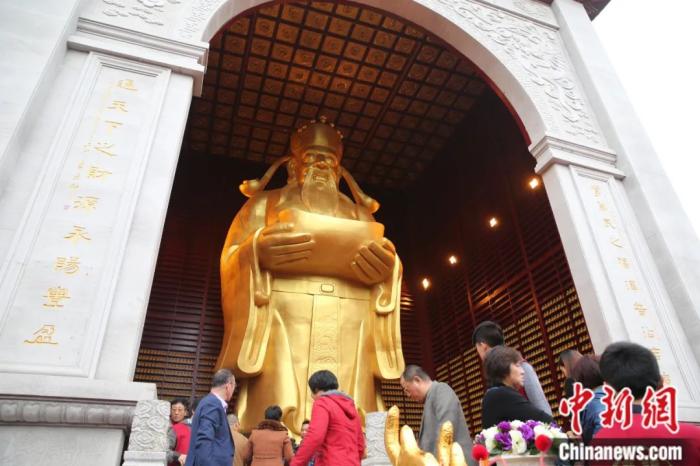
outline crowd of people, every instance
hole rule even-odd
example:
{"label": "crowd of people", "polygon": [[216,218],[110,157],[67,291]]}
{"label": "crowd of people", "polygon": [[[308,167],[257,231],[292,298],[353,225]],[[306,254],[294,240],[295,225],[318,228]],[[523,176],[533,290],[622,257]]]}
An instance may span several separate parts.
{"label": "crowd of people", "polygon": [[[282,411],[279,406],[268,406],[263,419],[247,437],[240,433],[236,415],[226,415],[227,405],[235,390],[235,378],[229,370],[221,369],[213,376],[211,392],[201,399],[189,419],[187,400],[179,398],[172,401],[168,459],[169,466],[270,466],[274,465],[309,466],[356,466],[365,456],[365,440],[359,415],[352,398],[340,390],[336,376],[327,369],[313,373],[308,382],[314,402],[310,421],[304,421],[301,431],[301,442],[298,446],[281,421]],[[581,428],[581,435],[568,434],[587,445],[632,438],[662,439],[671,437],[664,426],[642,428],[641,402],[648,388],[659,390],[663,384],[656,357],[646,347],[628,342],[620,342],[609,345],[601,355],[582,355],[575,350],[568,350],[559,355],[560,368],[566,378],[563,395],[568,398],[575,396],[574,383],[592,391],[593,397],[578,415]],[[482,424],[484,428],[497,425],[502,421],[531,420],[552,423],[553,413],[534,368],[513,348],[506,346],[502,329],[495,322],[487,321],[478,325],[473,332],[472,343],[482,360],[489,387],[482,398]],[[468,462],[472,464],[472,440],[459,398],[448,384],[433,380],[419,365],[407,365],[399,381],[407,397],[424,405],[417,445],[424,451],[436,454],[440,426],[449,420],[454,428],[454,441],[461,446]],[[627,431],[601,425],[605,384],[618,392],[628,388],[634,398],[631,427]],[[700,427],[682,423],[673,438],[684,443],[684,464],[700,464]]]}

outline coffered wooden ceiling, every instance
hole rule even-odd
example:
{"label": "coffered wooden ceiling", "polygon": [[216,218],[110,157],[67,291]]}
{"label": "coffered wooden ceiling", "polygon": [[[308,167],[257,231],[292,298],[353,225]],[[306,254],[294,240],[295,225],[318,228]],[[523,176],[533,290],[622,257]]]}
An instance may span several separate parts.
{"label": "coffered wooden ceiling", "polygon": [[443,147],[485,88],[471,63],[425,32],[383,12],[335,2],[277,4],[255,10],[230,22],[212,39],[203,97],[193,99],[186,142],[193,153],[217,155],[268,163],[287,153],[290,131],[323,114],[343,132],[345,146],[344,165],[363,184],[396,189],[410,185]]}

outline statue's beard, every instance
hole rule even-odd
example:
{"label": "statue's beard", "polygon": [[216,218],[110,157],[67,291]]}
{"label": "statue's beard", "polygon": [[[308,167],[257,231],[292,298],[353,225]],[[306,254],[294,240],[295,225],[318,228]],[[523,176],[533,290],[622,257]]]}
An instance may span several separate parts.
{"label": "statue's beard", "polygon": [[307,170],[301,190],[301,199],[304,205],[312,212],[327,215],[335,215],[338,205],[339,199],[339,195],[334,174],[331,170],[323,170],[312,167]]}

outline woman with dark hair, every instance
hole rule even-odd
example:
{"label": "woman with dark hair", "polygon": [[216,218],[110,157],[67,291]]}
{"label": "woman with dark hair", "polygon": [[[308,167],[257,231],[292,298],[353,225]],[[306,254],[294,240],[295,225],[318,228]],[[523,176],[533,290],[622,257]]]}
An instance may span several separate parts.
{"label": "woman with dark hair", "polygon": [[291,441],[289,437],[287,428],[280,422],[282,415],[282,410],[278,405],[269,406],[265,411],[265,420],[258,424],[257,428],[253,429],[249,438],[243,454],[244,461],[252,466],[281,466],[283,462],[288,463],[293,458],[293,453]]}
{"label": "woman with dark hair", "polygon": [[572,368],[571,375],[575,382],[581,383],[584,388],[593,390],[595,396],[580,413],[580,418],[582,430],[582,439],[584,444],[588,444],[592,439],[594,435],[601,427],[601,421],[600,414],[606,409],[601,400],[604,396],[603,385],[603,379],[600,370],[599,364],[600,358],[595,355],[583,355]]}
{"label": "woman with dark hair", "polygon": [[559,367],[565,378],[564,387],[564,393],[566,398],[571,398],[573,395],[573,386],[574,380],[572,376],[572,369],[580,359],[582,356],[576,349],[568,349],[559,354]]}
{"label": "woman with dark hair", "polygon": [[365,443],[360,418],[352,398],[339,390],[337,378],[333,373],[327,370],[321,370],[314,373],[307,382],[314,400],[309,428],[290,466],[306,466],[313,457],[315,466],[359,466],[364,455]]}
{"label": "woman with dark hair", "polygon": [[491,386],[487,391],[482,401],[482,426],[486,428],[496,425],[500,422],[516,420],[524,421],[531,420],[546,422],[552,422],[552,416],[537,408],[519,392],[524,380],[524,372],[520,365],[522,358],[519,352],[512,348],[505,346],[496,346],[488,351],[484,363],[487,377]]}

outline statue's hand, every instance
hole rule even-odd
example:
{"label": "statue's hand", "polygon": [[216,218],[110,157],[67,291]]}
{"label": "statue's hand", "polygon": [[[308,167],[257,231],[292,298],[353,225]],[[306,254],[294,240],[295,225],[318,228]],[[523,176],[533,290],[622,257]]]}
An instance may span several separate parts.
{"label": "statue's hand", "polygon": [[453,427],[450,421],[446,422],[441,426],[437,444],[438,460],[430,453],[422,451],[417,445],[414,435],[409,426],[404,425],[399,432],[399,407],[393,406],[388,412],[385,427],[385,448],[393,466],[421,466],[425,465],[434,466],[466,466],[465,458],[461,447],[457,443],[453,443]]}
{"label": "statue's hand", "polygon": [[307,233],[293,232],[293,224],[287,223],[279,223],[267,227],[263,229],[258,239],[257,245],[260,263],[263,268],[269,269],[273,269],[279,266],[308,259],[311,255],[314,244],[311,234]]}
{"label": "statue's hand", "polygon": [[393,270],[396,258],[396,253],[394,245],[385,237],[380,241],[372,241],[369,245],[361,247],[351,263],[351,268],[359,280],[363,283],[370,285],[376,284],[385,281],[391,274]]}

